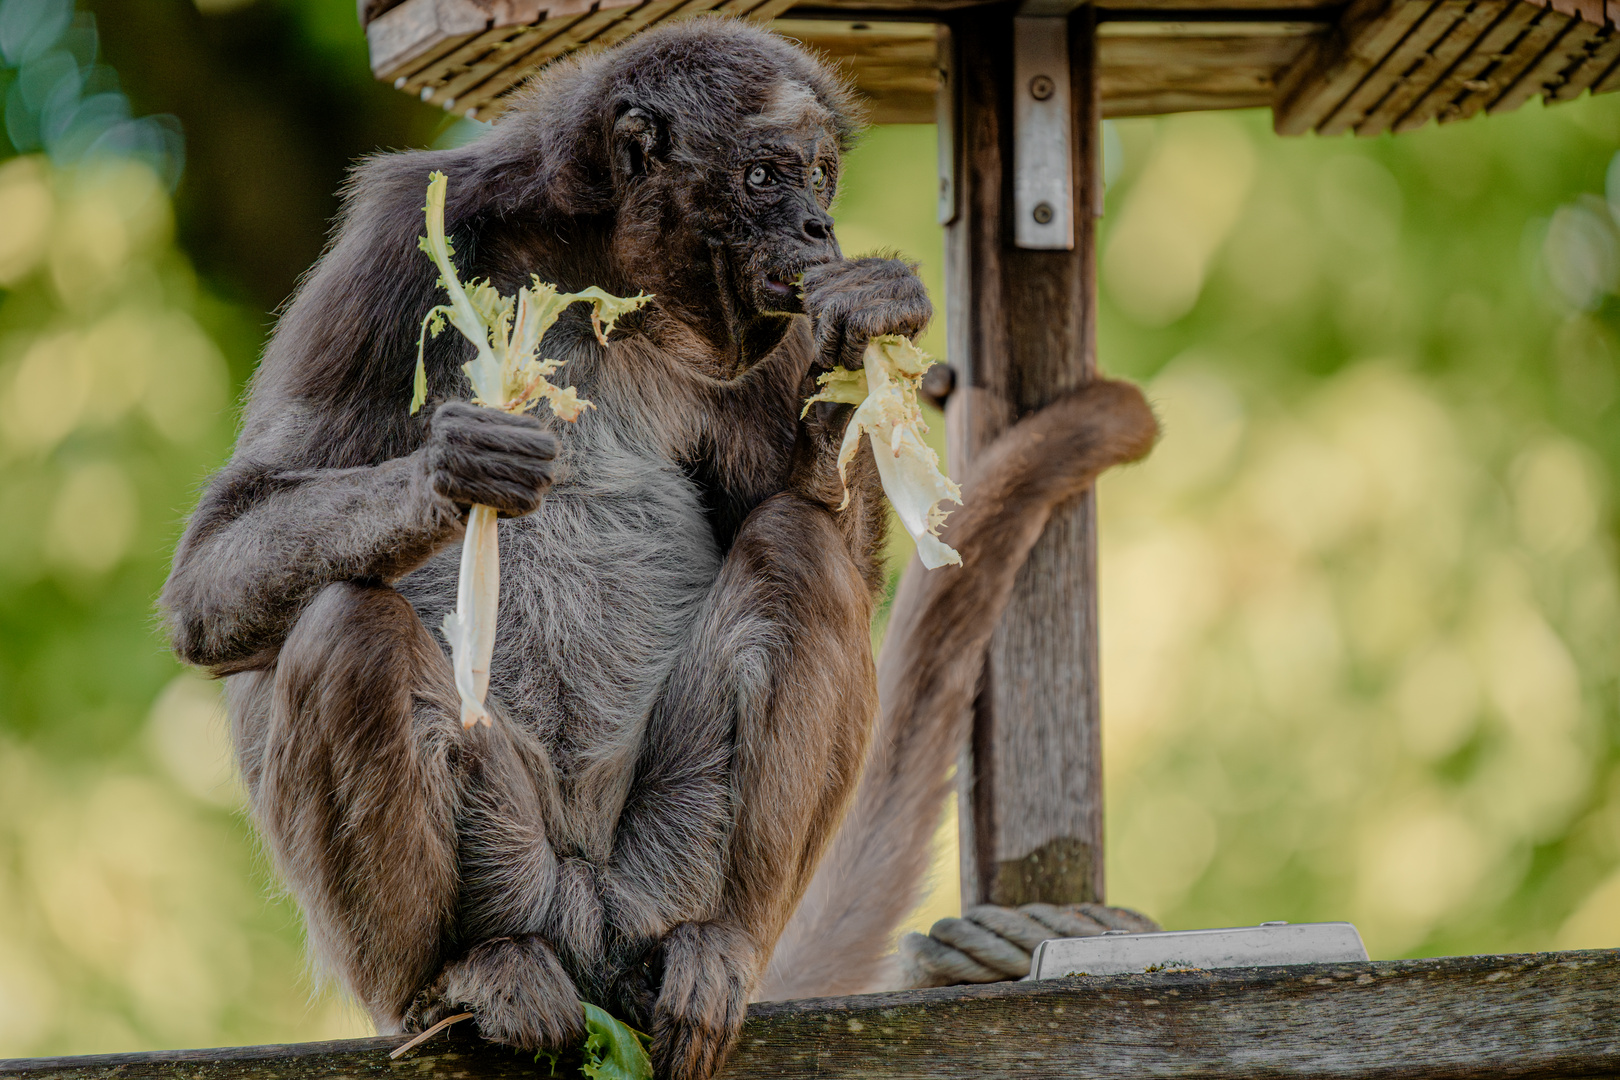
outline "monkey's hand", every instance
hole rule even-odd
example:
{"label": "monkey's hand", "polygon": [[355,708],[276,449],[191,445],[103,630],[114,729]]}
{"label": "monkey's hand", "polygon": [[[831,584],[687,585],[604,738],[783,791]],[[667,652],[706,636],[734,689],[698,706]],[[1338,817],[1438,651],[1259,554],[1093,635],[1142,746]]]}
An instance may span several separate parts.
{"label": "monkey's hand", "polygon": [[928,325],[934,311],[914,265],[898,259],[868,257],[820,264],[805,271],[801,283],[805,310],[812,320],[816,344],[815,366],[825,369],[840,365],[852,371],[861,369],[866,345],[872,337],[887,334],[915,337]]}
{"label": "monkey's hand", "polygon": [[707,1080],[721,1067],[740,1033],[748,1001],[763,965],[757,947],[746,932],[720,923],[684,923],[673,928],[663,939],[663,975],[652,1026],[654,1071],[659,1080]]}
{"label": "monkey's hand", "polygon": [[474,504],[492,506],[504,517],[520,516],[535,511],[553,482],[558,445],[557,437],[531,415],[510,413],[454,400],[441,405],[432,416],[429,438],[419,453],[433,492],[465,509]]}

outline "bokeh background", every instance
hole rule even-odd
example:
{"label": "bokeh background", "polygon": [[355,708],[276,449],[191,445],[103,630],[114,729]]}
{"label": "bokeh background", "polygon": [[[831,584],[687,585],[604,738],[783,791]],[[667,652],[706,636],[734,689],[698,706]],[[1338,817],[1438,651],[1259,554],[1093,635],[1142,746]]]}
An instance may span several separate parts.
{"label": "bokeh background", "polygon": [[[1166,426],[1153,458],[1101,484],[1109,896],[1177,927],[1352,918],[1376,957],[1620,945],[1620,591],[1616,578],[1620,297],[1620,95],[1372,141],[1275,138],[1260,112],[1110,122],[1100,355],[1106,370],[1146,383]],[[228,454],[239,393],[279,305],[319,250],[345,164],[360,153],[470,138],[476,131],[371,81],[351,0],[0,0],[0,887],[0,1057],[339,1037],[367,1031],[363,1017],[307,975],[296,912],[276,887],[242,813],[213,687],[167,655],[151,606],[198,482]],[[909,252],[938,295],[942,237],[933,222],[933,129],[875,129],[851,161],[837,216],[845,249]],[[944,821],[932,895],[914,925],[955,910],[953,821]]]}

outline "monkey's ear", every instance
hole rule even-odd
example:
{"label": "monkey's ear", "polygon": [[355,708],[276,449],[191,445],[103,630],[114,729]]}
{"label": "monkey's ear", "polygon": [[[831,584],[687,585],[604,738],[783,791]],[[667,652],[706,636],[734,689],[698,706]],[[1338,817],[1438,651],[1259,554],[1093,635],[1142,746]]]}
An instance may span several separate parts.
{"label": "monkey's ear", "polygon": [[621,182],[632,180],[646,173],[655,161],[661,161],[667,149],[665,125],[654,115],[638,107],[632,107],[621,115],[615,124],[613,134],[613,155],[616,178]]}

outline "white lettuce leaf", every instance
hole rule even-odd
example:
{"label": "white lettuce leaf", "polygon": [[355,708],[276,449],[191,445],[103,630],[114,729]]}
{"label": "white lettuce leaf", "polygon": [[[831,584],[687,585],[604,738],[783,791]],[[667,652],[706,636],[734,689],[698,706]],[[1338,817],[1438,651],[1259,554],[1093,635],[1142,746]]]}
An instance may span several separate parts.
{"label": "white lettuce leaf", "polygon": [[862,433],[870,437],[882,485],[904,528],[913,538],[924,566],[931,569],[961,563],[960,555],[937,537],[948,512],[939,505],[947,501],[961,505],[960,488],[941,471],[936,453],[920,438],[928,429],[922,416],[918,396],[922,375],[935,361],[904,336],[886,335],[871,339],[864,354],[862,372],[838,367],[817,379],[822,390],[806,400],[805,409],[819,400],[857,405],[848,424],[837,461],[841,480],[847,484],[839,510],[849,503],[846,467],[857,451]]}
{"label": "white lettuce leaf", "polygon": [[[447,179],[443,172],[430,173],[425,210],[427,233],[418,244],[434,263],[450,302],[431,309],[422,322],[410,413],[417,414],[427,396],[424,350],[426,338],[452,326],[475,346],[476,356],[462,367],[471,382],[475,403],[513,413],[527,412],[544,400],[559,419],[574,422],[592,403],[579,397],[575,387],[557,387],[549,378],[561,365],[560,360],[535,358],[542,338],[569,305],[580,302],[590,303],[595,334],[603,344],[619,318],[645,305],[652,296],[616,297],[594,286],[577,293],[562,293],[536,276],[513,297],[503,296],[487,281],[461,282],[451,258],[454,253],[443,229]],[[485,704],[489,684],[499,593],[498,514],[490,507],[475,504],[470,513],[463,543],[456,609],[445,617],[443,631],[450,646],[463,727],[491,723]]]}

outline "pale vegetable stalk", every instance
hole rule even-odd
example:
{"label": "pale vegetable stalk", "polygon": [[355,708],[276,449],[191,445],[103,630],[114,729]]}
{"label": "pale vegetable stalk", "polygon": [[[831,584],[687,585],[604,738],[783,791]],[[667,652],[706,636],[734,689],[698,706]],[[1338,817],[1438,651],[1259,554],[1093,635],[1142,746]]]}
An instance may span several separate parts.
{"label": "pale vegetable stalk", "polygon": [[[475,403],[513,413],[524,413],[544,400],[559,419],[573,422],[592,403],[579,398],[574,387],[558,387],[548,380],[562,362],[535,359],[540,340],[570,303],[591,303],[593,327],[603,345],[618,319],[653,299],[647,294],[621,299],[595,287],[567,295],[531,275],[532,287],[521,288],[516,297],[502,296],[486,281],[472,281],[464,288],[457,275],[443,225],[447,181],[443,172],[430,174],[425,208],[427,233],[418,243],[435,264],[450,302],[433,308],[423,320],[410,412],[417,413],[426,399],[425,338],[439,335],[447,322],[475,346],[476,356],[462,367],[472,385]],[[456,611],[445,617],[443,631],[450,645],[463,727],[491,723],[486,708],[499,593],[497,512],[489,506],[474,505],[469,513],[460,568]]]}
{"label": "pale vegetable stalk", "polygon": [[[903,526],[916,542],[918,554],[927,569],[961,563],[960,555],[937,537],[948,511],[939,508],[945,500],[961,505],[960,488],[940,471],[937,454],[920,438],[927,430],[917,397],[923,373],[936,361],[903,336],[885,335],[872,338],[864,353],[861,372],[838,367],[817,379],[822,391],[806,400],[805,411],[816,401],[830,401],[857,405],[849,422],[837,461],[840,477],[847,485],[846,466],[858,449],[862,432],[870,435],[882,485]],[[839,510],[849,503],[847,486]]]}

